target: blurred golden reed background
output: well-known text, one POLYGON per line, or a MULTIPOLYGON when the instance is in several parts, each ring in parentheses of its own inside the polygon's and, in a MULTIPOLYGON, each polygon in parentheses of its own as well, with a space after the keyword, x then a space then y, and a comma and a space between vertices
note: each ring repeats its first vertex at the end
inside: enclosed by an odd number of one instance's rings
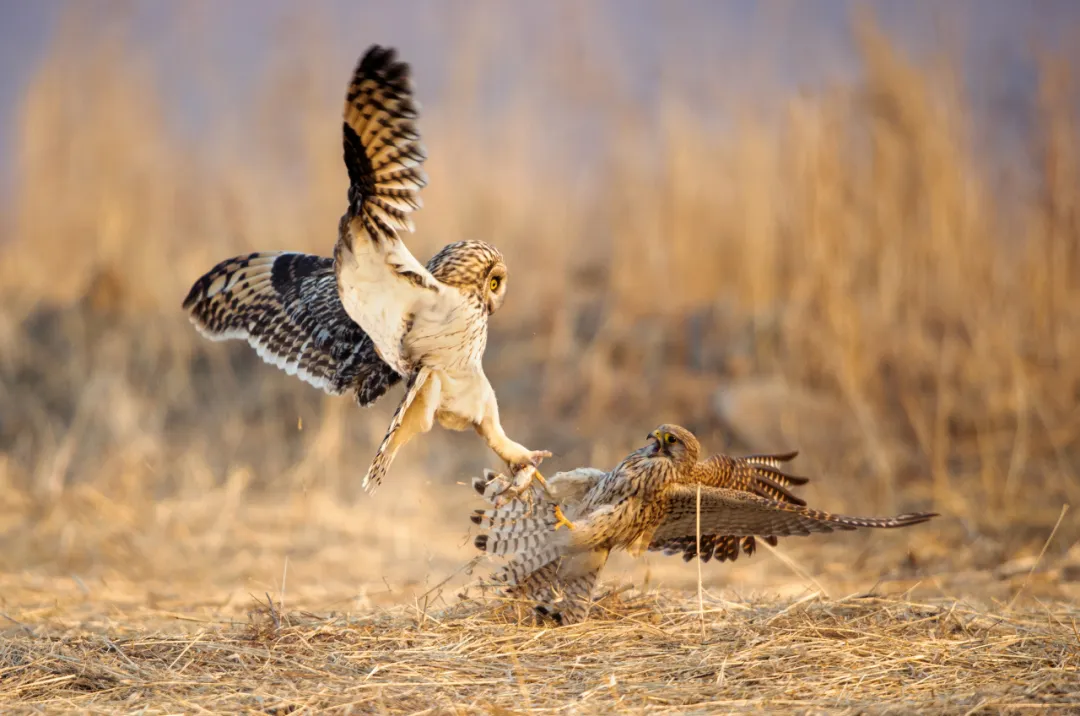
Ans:
MULTIPOLYGON (((1065 503, 1080 504, 1080 149, 1075 55, 1039 46, 1023 140, 1017 147, 993 147, 978 129, 957 55, 947 43, 919 58, 899 48, 869 12, 854 13, 857 72, 810 88, 780 88, 740 105, 709 67, 695 67, 695 83, 664 82, 647 98, 621 75, 606 42, 609 18, 581 3, 562 3, 556 15, 574 31, 546 30, 543 62, 517 67, 500 102, 481 91, 490 67, 497 4, 455 5, 453 55, 423 66, 441 68, 443 85, 416 69, 421 116, 430 182, 410 245, 422 262, 445 243, 465 238, 490 239, 506 253, 511 277, 507 305, 494 319, 486 362, 510 434, 532 447, 552 449, 546 472, 583 465, 610 467, 660 421, 685 423, 714 451, 802 450, 797 471, 815 478, 807 490, 812 505, 861 515, 931 508, 945 515, 930 525, 893 534, 783 541, 780 548, 818 579, 916 577, 979 572, 1007 578, 1033 563, 1065 503), (564 115, 588 125, 571 138, 564 115)), ((155 72, 124 3, 69 5, 16 108, 14 180, 0 245, 0 565, 7 587, 99 579, 101 585, 245 584, 258 594, 288 577, 291 589, 392 592, 401 584, 439 583, 469 556, 467 478, 496 463, 477 436, 439 430, 407 446, 379 495, 363 496, 358 485, 401 391, 365 412, 263 364, 245 344, 205 342, 188 323, 179 305, 192 281, 222 258, 253 250, 294 249, 329 255, 347 183, 340 157, 340 96, 353 61, 371 43, 394 44, 409 28, 354 27, 347 48, 324 42, 334 18, 289 13, 247 89, 191 132, 177 131, 173 78, 214 86, 218 72, 177 41, 190 64, 155 72)), ((760 572, 790 582, 788 567, 764 553, 734 566, 706 566, 707 584, 755 584, 760 572)), ((1078 579, 1075 514, 1067 514, 1041 565, 1058 582, 1078 579)), ((692 583, 695 569, 654 555, 648 563, 692 583)), ((676 79, 686 69, 674 44, 657 72, 676 79)))

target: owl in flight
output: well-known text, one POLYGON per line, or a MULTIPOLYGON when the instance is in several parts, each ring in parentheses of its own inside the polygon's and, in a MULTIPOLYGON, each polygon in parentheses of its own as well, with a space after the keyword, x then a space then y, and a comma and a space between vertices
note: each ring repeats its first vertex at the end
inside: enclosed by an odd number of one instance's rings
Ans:
POLYGON ((396 59, 395 50, 374 46, 358 61, 344 101, 343 133, 344 159, 349 178, 348 207, 341 219, 333 258, 290 252, 262 252, 226 259, 194 283, 183 305, 197 329, 210 340, 245 339, 264 360, 331 394, 353 393, 361 407, 370 405, 403 378, 406 391, 363 481, 370 492, 380 484, 398 450, 413 436, 430 430, 435 421, 453 430, 475 429, 516 474, 538 475, 534 468, 550 453, 531 450, 509 438, 501 426, 496 396, 482 368, 489 318, 506 300, 508 270, 498 249, 483 241, 463 241, 447 245, 424 266, 409 251, 402 236, 414 229, 411 213, 421 206, 419 191, 428 181, 420 166, 426 157, 416 126, 418 107, 413 99, 409 65, 396 59))
MULTIPOLYGON (((649 435, 648 444, 628 456, 608 474, 588 467, 554 475, 547 481, 548 496, 538 495, 537 500, 553 499, 552 509, 527 513, 524 501, 476 511, 471 520, 488 530, 475 538, 475 547, 490 554, 510 557, 493 579, 511 594, 536 602, 538 612, 554 616, 563 623, 579 621, 587 617, 593 588, 611 550, 624 549, 638 555, 647 549, 703 559, 734 560, 741 549, 751 556, 759 536, 775 546, 778 537, 867 528, 896 528, 922 523, 937 515, 930 513, 905 514, 890 518, 849 517, 810 509, 788 489, 809 481, 783 472, 781 465, 795 457, 795 453, 732 458, 721 454, 699 461, 700 444, 690 431, 675 425, 662 425, 649 435), (572 529, 559 531, 563 523, 572 529)), ((495 505, 501 478, 489 471, 472 482, 479 493, 495 505)))

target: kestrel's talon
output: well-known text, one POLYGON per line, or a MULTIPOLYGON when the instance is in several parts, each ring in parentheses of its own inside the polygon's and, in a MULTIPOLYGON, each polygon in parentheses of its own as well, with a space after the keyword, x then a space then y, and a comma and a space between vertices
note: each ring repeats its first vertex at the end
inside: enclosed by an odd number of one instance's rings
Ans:
POLYGON ((562 526, 564 526, 571 531, 575 529, 575 525, 570 520, 566 518, 562 511, 560 506, 556 505, 554 508, 554 513, 556 520, 554 527, 556 531, 562 526))

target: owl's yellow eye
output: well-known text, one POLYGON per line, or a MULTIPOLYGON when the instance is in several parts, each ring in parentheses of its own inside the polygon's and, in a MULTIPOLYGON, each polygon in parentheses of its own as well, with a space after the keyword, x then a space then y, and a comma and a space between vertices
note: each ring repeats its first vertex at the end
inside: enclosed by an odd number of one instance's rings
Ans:
POLYGON ((497 291, 501 283, 501 279, 498 277, 493 277, 490 281, 490 287, 492 291, 497 291))
POLYGON ((665 433, 664 438, 667 444, 672 445, 677 442, 677 438, 673 434, 669 433, 665 433))

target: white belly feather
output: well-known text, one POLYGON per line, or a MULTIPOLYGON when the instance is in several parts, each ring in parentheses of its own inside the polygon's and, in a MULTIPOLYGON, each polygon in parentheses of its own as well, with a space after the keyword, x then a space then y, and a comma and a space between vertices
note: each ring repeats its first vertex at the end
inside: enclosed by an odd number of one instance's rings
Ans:
POLYGON ((448 428, 463 429, 480 420, 490 397, 491 387, 483 373, 482 360, 487 338, 487 316, 482 306, 456 288, 434 281, 436 290, 416 285, 393 271, 389 263, 408 264, 411 257, 388 256, 383 250, 391 247, 377 245, 365 238, 354 242, 353 252, 343 252, 339 257, 339 290, 346 312, 371 338, 381 358, 404 377, 422 364, 439 374, 441 387, 437 411, 439 422, 448 428))

